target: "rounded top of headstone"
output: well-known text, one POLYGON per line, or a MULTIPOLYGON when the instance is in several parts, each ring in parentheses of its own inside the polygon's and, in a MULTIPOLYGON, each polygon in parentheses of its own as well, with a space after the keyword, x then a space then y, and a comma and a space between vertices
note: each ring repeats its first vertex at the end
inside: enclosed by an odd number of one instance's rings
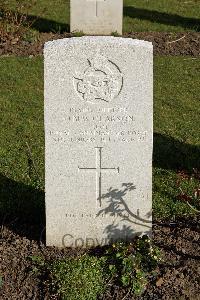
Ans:
POLYGON ((66 45, 90 44, 99 44, 97 45, 106 44, 114 44, 124 46, 130 46, 141 47, 150 49, 154 49, 152 43, 147 41, 129 38, 118 37, 108 36, 84 36, 82 37, 76 37, 60 39, 55 40, 46 42, 44 46, 44 50, 45 50, 52 47, 63 47, 66 45))

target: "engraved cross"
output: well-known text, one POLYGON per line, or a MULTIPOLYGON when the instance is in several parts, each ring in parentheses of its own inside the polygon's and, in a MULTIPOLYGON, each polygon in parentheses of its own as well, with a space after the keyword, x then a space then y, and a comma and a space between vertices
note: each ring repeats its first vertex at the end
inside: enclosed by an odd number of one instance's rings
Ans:
POLYGON ((101 195, 102 185, 102 173, 106 172, 113 171, 117 173, 119 173, 119 167, 115 168, 116 167, 112 168, 102 167, 102 148, 104 147, 95 147, 96 151, 96 167, 92 168, 94 167, 88 168, 78 167, 79 170, 94 171, 96 172, 96 193, 97 201, 99 201, 101 208, 102 193, 101 195))
POLYGON ((98 18, 98 3, 100 2, 104 2, 107 0, 86 0, 89 2, 95 2, 96 18, 97 16, 98 18))

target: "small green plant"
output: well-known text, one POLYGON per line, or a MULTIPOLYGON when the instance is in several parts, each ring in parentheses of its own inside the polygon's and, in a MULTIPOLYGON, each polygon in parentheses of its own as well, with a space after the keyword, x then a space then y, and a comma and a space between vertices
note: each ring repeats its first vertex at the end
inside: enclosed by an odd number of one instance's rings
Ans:
POLYGON ((111 36, 118 37, 121 35, 116 31, 114 32, 113 33, 112 31, 111 36))
POLYGON ((3 278, 0 274, 0 289, 3 285, 3 278))
POLYGON ((30 259, 32 262, 32 273, 36 274, 39 275, 37 274, 42 274, 44 269, 47 267, 45 262, 44 258, 43 258, 39 256, 29 256, 28 259, 30 259))
POLYGON ((75 37, 81 37, 85 35, 83 31, 75 31, 71 33, 73 34, 72 35, 75 37))
POLYGON ((60 295, 61 299, 68 300, 96 300, 97 296, 103 292, 105 288, 105 279, 107 276, 104 270, 105 262, 105 258, 99 258, 91 256, 86 254, 78 258, 68 258, 62 261, 57 261, 52 264, 51 268, 51 272, 53 280, 53 285, 56 290, 60 295))
POLYGON ((37 265, 43 266, 45 263, 44 259, 42 257, 38 256, 29 256, 28 258, 34 263, 39 264, 37 265))
POLYGON ((122 242, 114 244, 107 251, 109 266, 109 268, 112 278, 117 280, 123 287, 128 287, 130 291, 137 295, 141 295, 145 289, 148 282, 148 275, 156 274, 155 270, 160 259, 161 258, 159 249, 157 247, 153 246, 150 240, 147 236, 143 236, 142 238, 138 238, 134 243, 126 244, 122 242))
POLYGON ((32 43, 37 41, 39 37, 39 35, 36 31, 30 30, 26 32, 25 32, 22 37, 23 40, 27 42, 32 43))

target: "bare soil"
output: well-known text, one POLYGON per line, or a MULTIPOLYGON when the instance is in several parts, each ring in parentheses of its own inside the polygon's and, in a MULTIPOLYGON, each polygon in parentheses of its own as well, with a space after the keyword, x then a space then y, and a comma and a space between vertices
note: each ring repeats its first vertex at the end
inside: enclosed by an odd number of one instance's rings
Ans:
MULTIPOLYGON (((169 300, 173 299, 186 300, 200 300, 200 217, 196 217, 192 219, 179 220, 172 224, 158 224, 154 225, 153 236, 154 243, 161 248, 164 260, 158 267, 158 276, 156 279, 150 278, 149 286, 142 296, 138 298, 133 296, 126 290, 118 286, 112 286, 98 299, 105 300, 120 300, 124 299, 129 300, 139 299, 150 300, 169 300)), ((44 235, 45 229, 43 225, 26 224, 22 224, 16 219, 12 220, 2 220, 0 234, 0 299, 25 300, 44 300, 59 299, 59 296, 53 293, 49 282, 51 282, 51 276, 48 271, 40 272, 33 272, 34 265, 30 257, 35 256, 42 257, 48 263, 54 260, 70 256, 76 256, 84 250, 65 249, 61 250, 45 246, 45 239, 44 235)), ((167 33, 144 32, 140 33, 128 33, 123 37, 135 38, 150 41, 154 44, 154 55, 179 55, 197 57, 200 55, 200 33, 167 33)), ((41 33, 37 42, 30 42, 14 39, 10 37, 0 37, 0 55, 35 56, 42 55, 43 50, 43 46, 46 41, 72 36, 68 33, 63 34, 41 33)))
MULTIPOLYGON (((160 299, 167 300, 175 299, 196 300, 200 299, 200 218, 196 218, 190 219, 180 220, 170 224, 158 224, 154 225, 153 235, 154 243, 162 250, 163 259, 158 268, 158 278, 150 279, 150 283, 147 289, 141 297, 136 297, 128 293, 128 291, 118 286, 113 286, 107 289, 106 294, 99 296, 101 300, 143 299, 154 300, 160 299)), ((25 224, 19 224, 17 220, 14 220, 2 226, 1 230, 0 253, 0 274, 3 280, 0 290, 0 298, 12 300, 42 299, 60 299, 58 295, 54 294, 49 284, 51 277, 48 272, 33 272, 33 261, 29 258, 33 256, 43 257, 46 263, 69 256, 76 256, 84 250, 76 250, 68 248, 61 250, 45 246, 44 239, 44 228, 37 228, 33 226, 25 224)))
MULTIPOLYGON (((152 42, 154 47, 154 55, 175 55, 192 56, 196 57, 200 55, 200 33, 192 33, 188 32, 178 33, 151 32, 150 32, 131 32, 124 35, 126 37, 137 39, 141 39, 152 42)), ((35 42, 30 42, 19 39, 15 37, 9 36, 0 37, 0 55, 5 55, 28 56, 32 55, 34 56, 38 55, 42 55, 44 43, 51 40, 72 37, 69 33, 60 34, 48 33, 40 33, 39 39, 35 42)))

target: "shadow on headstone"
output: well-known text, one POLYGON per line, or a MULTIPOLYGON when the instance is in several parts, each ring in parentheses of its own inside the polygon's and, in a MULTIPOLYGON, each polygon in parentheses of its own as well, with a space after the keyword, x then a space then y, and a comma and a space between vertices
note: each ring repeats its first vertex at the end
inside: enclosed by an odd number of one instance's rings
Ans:
POLYGON ((126 194, 137 188, 133 183, 123 183, 120 189, 116 189, 112 187, 109 189, 107 193, 102 195, 102 203, 104 203, 104 208, 99 210, 97 216, 104 214, 109 215, 117 218, 110 224, 104 229, 104 233, 106 234, 109 241, 114 242, 116 238, 121 241, 127 241, 132 240, 134 236, 138 236, 142 234, 151 234, 151 220, 148 219, 152 216, 152 212, 150 210, 146 215, 147 220, 140 216, 140 211, 141 210, 137 209, 137 215, 131 211, 124 198, 125 198, 126 194), (141 225, 145 229, 141 232, 135 232, 130 224, 141 225), (120 226, 120 222, 127 223, 127 225, 120 226))
MULTIPOLYGON (((1 225, 5 225, 15 232, 31 239, 39 240, 45 225, 45 196, 44 191, 36 189, 8 178, 1 174, 0 175, 0 219, 1 225)), ((193 168, 200 169, 200 147, 182 143, 174 138, 157 133, 154 133, 154 166, 164 169, 179 170, 183 169, 189 171, 193 168)), ((111 224, 105 228, 108 238, 112 239, 112 237, 117 235, 128 236, 133 234, 130 227, 131 222, 141 221, 145 223, 144 219, 140 218, 139 213, 136 215, 132 213, 124 200, 124 196, 130 191, 136 188, 133 183, 123 183, 121 189, 110 188, 107 193, 102 195, 102 201, 106 201, 107 205, 103 210, 100 210, 99 214, 104 213, 125 215, 129 213, 129 218, 126 219, 127 225, 123 227, 123 230, 119 233, 118 224, 111 224)), ((146 225, 148 228, 148 222, 147 220, 146 225)), ((123 220, 124 217, 120 218, 123 220)))

